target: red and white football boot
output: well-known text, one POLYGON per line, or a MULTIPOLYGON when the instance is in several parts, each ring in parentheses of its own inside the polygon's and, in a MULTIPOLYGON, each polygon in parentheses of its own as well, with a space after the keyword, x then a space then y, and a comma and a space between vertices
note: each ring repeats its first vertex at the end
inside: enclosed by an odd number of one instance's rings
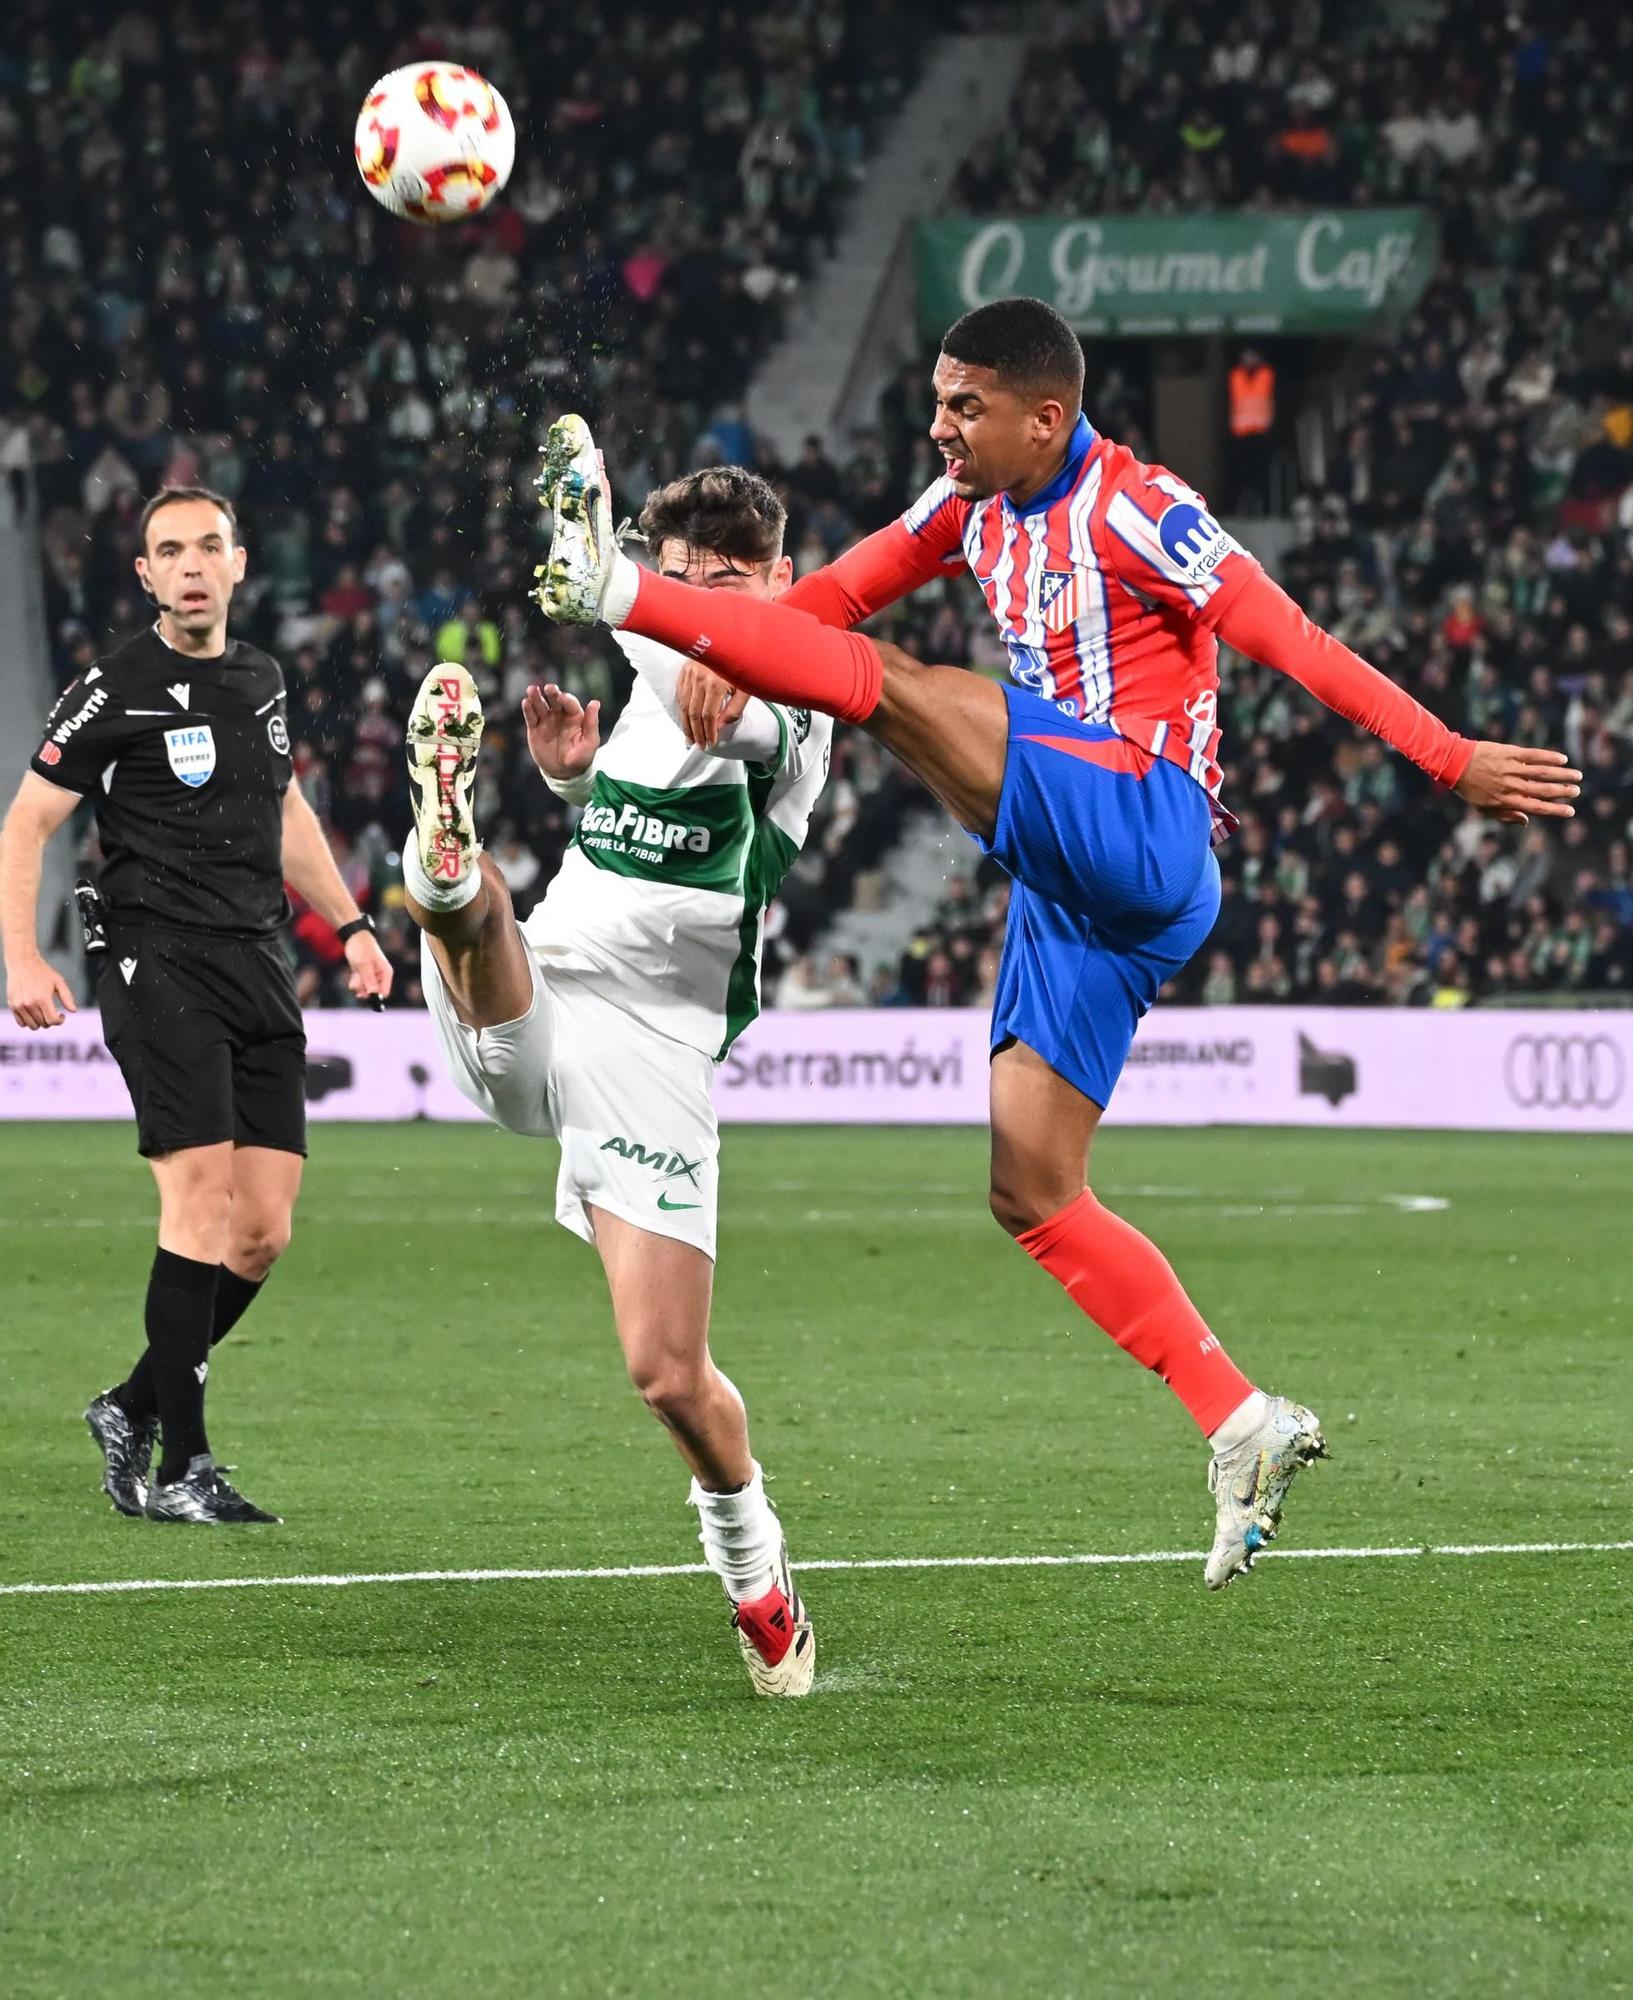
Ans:
POLYGON ((746 1668, 757 1693, 768 1696, 797 1697, 811 1693, 817 1650, 812 1622, 794 1584, 785 1543, 780 1547, 773 1586, 760 1596, 737 1603, 733 1609, 733 1623, 746 1668))

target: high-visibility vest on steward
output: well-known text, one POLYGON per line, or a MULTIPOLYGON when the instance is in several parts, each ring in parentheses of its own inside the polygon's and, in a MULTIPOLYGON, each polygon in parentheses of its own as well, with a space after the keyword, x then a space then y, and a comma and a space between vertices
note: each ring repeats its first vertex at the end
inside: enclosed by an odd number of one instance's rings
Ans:
POLYGON ((1255 370, 1239 365, 1232 369, 1229 378, 1229 418, 1231 435, 1238 437, 1261 435, 1271 430, 1274 419, 1275 370, 1267 363, 1262 363, 1255 370))

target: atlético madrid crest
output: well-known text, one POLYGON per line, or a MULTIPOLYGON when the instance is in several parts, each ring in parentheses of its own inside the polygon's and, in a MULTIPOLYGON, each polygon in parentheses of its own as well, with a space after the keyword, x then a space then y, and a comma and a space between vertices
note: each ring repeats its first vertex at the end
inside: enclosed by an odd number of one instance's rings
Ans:
POLYGON ((1045 629, 1050 632, 1061 632, 1077 620, 1082 607, 1082 571, 1075 568, 1068 570, 1045 569, 1041 577, 1038 608, 1045 629))
POLYGON ((216 748, 211 727, 199 724, 165 730, 164 737, 170 768, 180 781, 191 788, 202 787, 212 775, 216 766, 216 748))

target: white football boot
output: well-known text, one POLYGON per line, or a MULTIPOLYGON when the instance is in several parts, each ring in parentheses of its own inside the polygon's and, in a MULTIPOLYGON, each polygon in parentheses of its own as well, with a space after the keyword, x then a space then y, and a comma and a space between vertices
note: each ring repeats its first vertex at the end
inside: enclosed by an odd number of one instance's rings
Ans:
POLYGON ((1218 1590, 1252 1567, 1255 1555, 1274 1538, 1289 1487, 1298 1471, 1329 1452, 1317 1417, 1310 1409, 1275 1395, 1259 1428, 1235 1446, 1212 1457, 1207 1480, 1216 1502, 1216 1535, 1205 1566, 1205 1582, 1210 1590, 1218 1590))
POLYGON ((586 420, 570 413, 553 423, 543 450, 544 466, 537 481, 542 504, 551 508, 554 533, 549 559, 534 570, 539 584, 533 595, 547 617, 560 624, 591 625, 596 624, 618 550, 604 468, 586 420))
POLYGON ((460 664, 444 662, 432 668, 422 682, 407 724, 406 745, 418 861, 436 886, 456 889, 476 867, 482 849, 477 841, 472 802, 473 785, 484 722, 479 694, 470 673, 460 664))
POLYGON ((810 1694, 813 1685, 816 1651, 813 1623, 793 1583, 785 1541, 780 1547, 772 1588, 758 1597, 734 1604, 732 1621, 746 1668, 757 1693, 765 1696, 798 1697, 810 1694))

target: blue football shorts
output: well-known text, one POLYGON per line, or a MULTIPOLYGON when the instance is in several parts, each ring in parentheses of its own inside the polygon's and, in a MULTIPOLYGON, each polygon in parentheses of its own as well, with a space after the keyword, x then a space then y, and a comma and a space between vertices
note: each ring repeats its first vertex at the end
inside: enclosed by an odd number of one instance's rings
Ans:
POLYGON ((1012 879, 1012 892, 991 1026, 993 1051, 1020 1040, 1099 1106, 1107 1105, 1140 1021, 1163 985, 1190 961, 1212 930, 1220 905, 1219 871, 1212 850, 1212 807, 1206 792, 1177 763, 1141 757, 1111 727, 1074 721, 1036 694, 1008 685, 1009 743, 997 823, 991 842, 978 842, 1012 879))

